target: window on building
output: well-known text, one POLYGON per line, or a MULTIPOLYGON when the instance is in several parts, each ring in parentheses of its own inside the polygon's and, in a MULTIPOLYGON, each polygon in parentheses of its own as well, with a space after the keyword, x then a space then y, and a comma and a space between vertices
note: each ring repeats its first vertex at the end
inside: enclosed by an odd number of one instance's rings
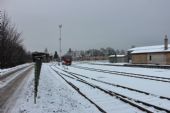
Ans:
POLYGON ((152 59, 151 54, 149 57, 150 62, 152 59))

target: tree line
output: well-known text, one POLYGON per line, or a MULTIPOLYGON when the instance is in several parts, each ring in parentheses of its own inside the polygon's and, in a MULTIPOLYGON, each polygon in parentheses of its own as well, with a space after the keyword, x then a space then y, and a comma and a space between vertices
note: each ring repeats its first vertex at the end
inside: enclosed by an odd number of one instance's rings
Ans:
POLYGON ((120 55, 124 55, 127 53, 125 52, 127 51, 123 50, 116 49, 109 47, 105 48, 95 49, 82 50, 78 51, 72 51, 71 48, 68 50, 67 54, 71 54, 72 56, 76 56, 76 53, 78 53, 81 57, 88 56, 94 57, 93 56, 95 57, 96 56, 103 56, 116 55, 114 54, 118 55, 122 54, 120 55))
POLYGON ((26 51, 23 46, 22 44, 21 33, 17 31, 15 25, 11 24, 11 22, 9 18, 6 13, 0 12, 0 67, 1 69, 15 66, 21 64, 25 63, 31 60, 31 53, 26 51))

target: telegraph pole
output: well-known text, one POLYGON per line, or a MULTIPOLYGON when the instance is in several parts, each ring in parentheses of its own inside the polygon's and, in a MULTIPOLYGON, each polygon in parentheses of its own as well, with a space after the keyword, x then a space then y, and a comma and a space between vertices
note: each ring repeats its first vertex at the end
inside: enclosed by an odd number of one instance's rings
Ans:
POLYGON ((61 45, 61 31, 62 25, 63 24, 59 25, 60 32, 59 43, 60 54, 59 58, 60 56, 60 63, 61 61, 61 52, 62 54, 61 45))

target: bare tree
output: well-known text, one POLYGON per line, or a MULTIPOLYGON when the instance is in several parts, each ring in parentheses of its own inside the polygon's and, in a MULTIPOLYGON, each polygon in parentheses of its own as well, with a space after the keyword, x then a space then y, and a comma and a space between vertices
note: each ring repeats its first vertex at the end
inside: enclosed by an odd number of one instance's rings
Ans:
POLYGON ((24 63, 28 61, 28 57, 30 60, 30 55, 28 55, 28 54, 24 48, 22 44, 21 33, 18 33, 18 32, 15 26, 11 24, 9 19, 6 13, 2 13, 1 11, 0 16, 0 68, 3 68, 10 67, 24 63))

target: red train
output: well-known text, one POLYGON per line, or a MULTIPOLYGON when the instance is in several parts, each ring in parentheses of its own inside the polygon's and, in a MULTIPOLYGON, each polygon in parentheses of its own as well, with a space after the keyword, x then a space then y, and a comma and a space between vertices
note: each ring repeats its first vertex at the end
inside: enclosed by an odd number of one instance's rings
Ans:
POLYGON ((63 65, 67 65, 67 66, 71 65, 72 61, 72 56, 68 55, 64 55, 63 57, 62 55, 62 59, 61 57, 62 63, 63 65))

